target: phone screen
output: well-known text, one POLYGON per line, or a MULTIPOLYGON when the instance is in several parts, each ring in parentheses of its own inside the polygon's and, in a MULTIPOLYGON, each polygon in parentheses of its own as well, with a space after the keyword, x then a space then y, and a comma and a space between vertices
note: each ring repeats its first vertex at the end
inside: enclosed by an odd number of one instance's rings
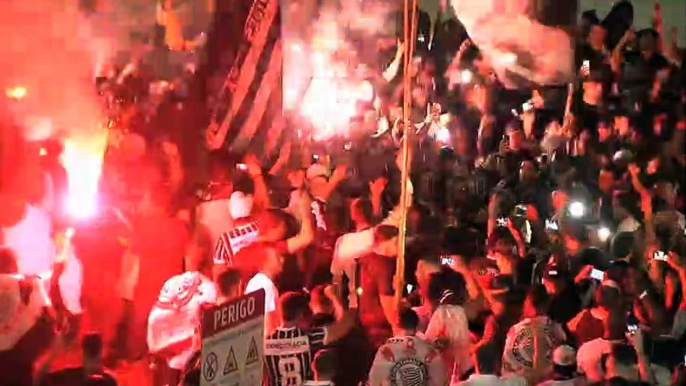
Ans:
POLYGON ((662 251, 655 251, 653 257, 654 259, 660 261, 667 261, 667 255, 662 251))
POLYGON ((236 165, 239 170, 247 170, 247 166, 245 164, 241 163, 240 163, 236 165))
POLYGON ((454 265, 454 260, 452 257, 448 256, 442 256, 441 259, 441 264, 443 265, 447 265, 451 266, 454 265))
POLYGON ((590 275, 591 278, 602 281, 603 280, 604 280, 605 273, 601 270, 596 269, 592 269, 590 275))
POLYGON ((545 223, 546 227, 546 229, 551 231, 555 231, 559 230, 559 228, 557 224, 554 220, 551 220, 547 219, 545 223))
POLYGON ((412 292, 413 288, 414 288, 412 284, 408 284, 407 283, 406 288, 408 294, 412 292))
POLYGON ((640 327, 636 324, 628 324, 627 327, 627 331, 632 335, 636 333, 640 327))
POLYGON ((502 217, 497 219, 497 225, 500 227, 505 227, 507 224, 506 218, 502 217))
POLYGON ((520 217, 525 217, 527 213, 527 206, 525 205, 517 205, 515 208, 515 216, 520 217))

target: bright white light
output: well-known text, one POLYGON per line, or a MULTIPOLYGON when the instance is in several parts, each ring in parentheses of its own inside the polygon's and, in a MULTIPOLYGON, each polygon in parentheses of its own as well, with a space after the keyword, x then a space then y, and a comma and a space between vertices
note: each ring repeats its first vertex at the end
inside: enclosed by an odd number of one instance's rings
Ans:
POLYGON ((576 202, 572 202, 569 206, 569 215, 574 218, 580 218, 584 216, 586 211, 585 205, 581 202, 575 201, 576 202))
POLYGON ((20 100, 24 99, 25 98, 27 94, 27 90, 25 87, 21 86, 16 86, 18 87, 10 88, 6 89, 6 96, 11 99, 20 100))
POLYGON ((66 203, 67 212, 76 219, 87 219, 93 217, 97 212, 98 183, 102 170, 103 157, 107 135, 99 135, 95 135, 89 138, 69 139, 65 141, 62 157, 62 163, 67 172, 68 182, 68 193, 66 203))
POLYGON ((372 84, 368 81, 363 81, 360 85, 359 87, 358 94, 359 99, 365 102, 371 102, 374 98, 374 90, 372 84))
POLYGON ((515 54, 511 53, 506 53, 505 55, 504 53, 500 59, 501 60, 503 64, 507 65, 510 64, 510 65, 516 63, 517 59, 517 57, 515 54))
POLYGON ((601 242, 606 242, 609 238, 611 234, 611 232, 609 228, 605 227, 600 227, 597 232, 598 238, 599 238, 601 242))
POLYGON ((449 143, 450 141, 450 133, 448 129, 444 127, 441 127, 436 133, 435 137, 437 141, 445 143, 449 143))
POLYGON ((469 70, 463 70, 460 74, 460 79, 461 83, 465 84, 470 83, 473 79, 473 73, 469 70))

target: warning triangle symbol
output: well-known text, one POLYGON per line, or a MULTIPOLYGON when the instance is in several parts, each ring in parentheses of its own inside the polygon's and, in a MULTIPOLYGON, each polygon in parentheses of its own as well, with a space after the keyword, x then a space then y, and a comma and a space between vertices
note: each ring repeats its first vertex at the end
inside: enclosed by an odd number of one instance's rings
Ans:
POLYGON ((259 355, 255 339, 253 336, 248 350, 246 361, 246 365, 249 365, 258 362, 259 358, 259 355))
POLYGON ((223 375, 226 375, 234 372, 238 370, 238 366, 233 347, 231 347, 223 370, 223 375))

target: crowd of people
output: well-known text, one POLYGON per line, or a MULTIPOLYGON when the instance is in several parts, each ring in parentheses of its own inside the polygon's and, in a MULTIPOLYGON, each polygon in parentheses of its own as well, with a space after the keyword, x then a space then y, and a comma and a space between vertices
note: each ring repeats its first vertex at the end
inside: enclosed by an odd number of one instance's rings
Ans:
POLYGON ((106 153, 100 189, 103 203, 96 218, 74 223, 55 205, 66 192, 66 173, 57 161, 60 149, 22 142, 20 129, 3 122, 0 179, 0 385, 57 385, 68 384, 199 385, 201 377, 199 315, 206 304, 220 304, 262 289, 265 293, 264 382, 269 386, 342 385, 678 385, 686 384, 686 220, 684 213, 686 123, 683 51, 676 46, 675 35, 608 24, 586 11, 579 26, 576 49, 578 74, 571 85, 512 91, 501 87, 488 59, 451 21, 436 26, 437 43, 419 48, 412 66, 413 135, 403 135, 401 64, 406 45, 391 47, 396 62, 378 73, 376 118, 390 123, 375 133, 317 144, 289 140, 269 170, 255 157, 212 151, 207 166, 208 182, 198 189, 182 130, 170 133, 162 127, 182 125, 183 81, 160 93, 149 94, 149 81, 135 71, 114 73, 97 81, 111 108, 113 124, 129 134, 113 139, 106 153), (403 140, 411 141, 412 162, 406 202, 401 203, 401 158, 398 149, 403 140), (397 273, 399 227, 406 208, 405 271, 397 273), (136 379, 122 380, 121 370, 145 363, 136 379), (82 362, 74 368, 56 365, 71 354, 82 362))

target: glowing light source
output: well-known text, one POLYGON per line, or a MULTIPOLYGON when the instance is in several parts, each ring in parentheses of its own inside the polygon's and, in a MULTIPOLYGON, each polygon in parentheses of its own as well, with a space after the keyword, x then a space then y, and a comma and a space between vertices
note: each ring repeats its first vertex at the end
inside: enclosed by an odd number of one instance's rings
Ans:
POLYGON ((449 130, 445 127, 442 127, 436 131, 435 137, 437 141, 445 143, 449 143, 450 141, 450 134, 449 130))
POLYGON ((584 216, 586 211, 585 205, 581 202, 577 201, 570 203, 568 210, 569 210, 569 215, 574 218, 580 218, 584 216))
POLYGON ((460 74, 460 82, 464 84, 468 84, 468 83, 472 82, 473 78, 473 73, 469 70, 463 70, 460 74))
POLYGON ((27 89, 22 86, 18 86, 16 87, 6 89, 6 96, 11 99, 20 100, 25 98, 27 94, 27 89))
POLYGON ((511 53, 504 53, 498 58, 500 62, 504 65, 508 65, 515 64, 517 61, 517 57, 515 54, 511 53))
POLYGON ((64 151, 62 157, 62 163, 67 172, 68 182, 68 192, 66 206, 67 212, 72 216, 78 219, 87 219, 92 217, 97 213, 98 185, 102 170, 102 162, 107 139, 106 133, 102 131, 101 135, 91 135, 87 137, 67 139, 64 144, 64 151))
POLYGON ((597 231, 597 233, 598 237, 601 242, 606 242, 609 238, 611 234, 611 232, 609 228, 605 227, 600 227, 597 231))

